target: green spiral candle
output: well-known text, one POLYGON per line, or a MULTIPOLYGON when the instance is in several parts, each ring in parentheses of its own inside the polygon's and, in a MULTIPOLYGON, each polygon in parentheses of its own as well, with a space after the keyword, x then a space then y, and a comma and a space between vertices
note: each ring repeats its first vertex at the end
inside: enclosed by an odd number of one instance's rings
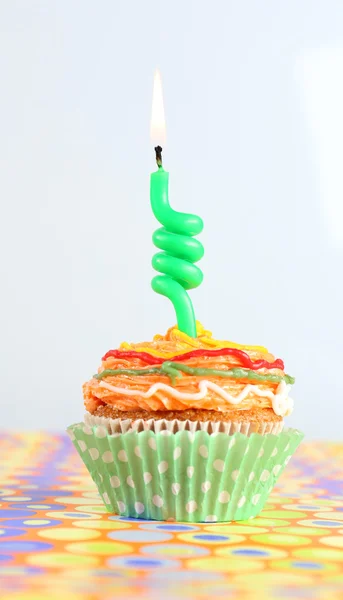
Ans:
POLYGON ((155 231, 153 235, 153 244, 162 251, 155 254, 152 260, 152 267, 161 274, 154 277, 151 284, 154 291, 167 297, 172 301, 176 312, 178 328, 191 337, 196 337, 196 324, 193 306, 190 298, 186 290, 198 287, 201 283, 203 278, 202 271, 194 264, 201 259, 204 253, 203 245, 193 237, 197 235, 203 230, 203 220, 196 215, 174 211, 169 204, 168 191, 169 173, 163 169, 161 155, 162 148, 159 146, 155 147, 158 170, 151 174, 150 189, 151 207, 156 218, 163 226, 155 231))

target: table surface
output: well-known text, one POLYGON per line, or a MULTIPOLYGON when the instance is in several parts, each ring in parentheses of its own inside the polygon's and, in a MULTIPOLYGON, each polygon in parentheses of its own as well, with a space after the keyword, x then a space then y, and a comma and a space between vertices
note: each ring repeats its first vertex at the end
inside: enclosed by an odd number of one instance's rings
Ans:
POLYGON ((259 517, 245 522, 222 524, 188 524, 135 520, 108 514, 99 497, 93 483, 66 435, 46 433, 3 434, 0 440, 0 586, 2 599, 35 600, 42 598, 70 600, 126 599, 137 598, 172 600, 217 598, 301 598, 335 600, 343 597, 343 444, 303 442, 271 494, 267 505, 259 517))

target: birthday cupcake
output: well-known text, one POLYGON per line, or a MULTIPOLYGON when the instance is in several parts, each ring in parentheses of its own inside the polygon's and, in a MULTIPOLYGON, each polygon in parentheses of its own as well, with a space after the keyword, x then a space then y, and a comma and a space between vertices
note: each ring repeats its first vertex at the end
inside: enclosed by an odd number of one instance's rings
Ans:
POLYGON ((303 436, 297 430, 283 430, 284 418, 292 412, 293 404, 288 392, 294 379, 285 373, 282 359, 276 359, 264 347, 239 345, 231 342, 217 340, 197 322, 197 338, 190 337, 175 327, 168 330, 165 336, 156 335, 153 341, 135 344, 123 343, 119 349, 109 350, 104 356, 99 370, 83 387, 86 412, 84 423, 69 427, 69 434, 92 476, 109 511, 128 516, 150 519, 188 521, 225 521, 251 518, 259 513, 277 479, 303 436))
MULTIPOLYGON (((122 515, 147 519, 207 522, 238 520, 254 517, 261 511, 273 486, 303 437, 299 430, 283 429, 284 419, 292 411, 293 403, 289 396, 289 387, 295 380, 285 372, 282 360, 276 359, 264 347, 240 345, 215 339, 195 321, 193 306, 187 292, 201 283, 203 274, 195 263, 203 256, 203 245, 194 238, 203 229, 203 222, 198 216, 173 210, 168 201, 168 174, 162 167, 162 147, 155 146, 157 170, 151 177, 150 197, 153 213, 162 226, 153 234, 153 242, 159 250, 152 259, 153 267, 160 273, 152 281, 153 290, 169 298, 175 307, 178 326, 168 330, 166 336, 156 335, 152 342, 121 345, 119 349, 109 350, 104 356, 99 370, 83 387, 86 414, 84 422, 68 427, 69 435, 91 475, 108 510, 122 515)), ((157 75, 153 105, 158 107, 157 131, 161 136, 161 83, 157 75)))

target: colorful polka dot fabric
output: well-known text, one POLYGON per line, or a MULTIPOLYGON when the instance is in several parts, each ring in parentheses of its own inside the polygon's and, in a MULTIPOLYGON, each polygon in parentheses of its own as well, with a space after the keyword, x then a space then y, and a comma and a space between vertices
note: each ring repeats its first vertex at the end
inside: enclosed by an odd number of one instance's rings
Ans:
POLYGON ((343 596, 343 444, 303 442, 274 489, 263 512, 255 519, 233 523, 184 523, 149 521, 108 514, 87 471, 66 435, 38 434, 7 434, 0 439, 1 465, 0 502, 0 587, 2 600, 36 600, 42 598, 70 600, 129 599, 138 598, 172 600, 218 598, 296 598, 340 600, 343 596))

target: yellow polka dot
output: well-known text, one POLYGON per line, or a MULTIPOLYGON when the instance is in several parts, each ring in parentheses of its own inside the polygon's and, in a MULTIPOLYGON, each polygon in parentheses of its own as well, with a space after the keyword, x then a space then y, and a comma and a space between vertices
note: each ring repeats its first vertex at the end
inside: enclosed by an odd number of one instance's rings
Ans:
POLYGON ((81 520, 75 521, 71 525, 78 527, 90 529, 94 529, 98 530, 99 529, 114 530, 121 529, 119 530, 126 529, 131 529, 132 527, 131 523, 126 523, 122 521, 113 521, 101 520, 97 521, 91 520, 81 520))
MULTIPOLYGON (((69 510, 71 511, 51 511, 46 513, 46 516, 49 517, 56 519, 71 519, 75 520, 77 517, 77 513, 73 515, 73 509, 69 510)), ((101 519, 101 516, 96 514, 91 514, 93 515, 89 515, 89 519, 96 520, 101 519)), ((89 507, 87 507, 87 510, 82 510, 85 514, 89 514, 89 507)), ((80 509, 81 511, 81 506, 80 509)))
MULTIPOLYGON (((323 528, 319 528, 311 527, 306 526, 306 528, 298 526, 292 527, 279 527, 273 528, 273 532, 278 533, 282 533, 298 535, 303 535, 305 534, 311 536, 323 536, 323 528)), ((305 521, 300 521, 299 524, 305 524, 305 521)))
POLYGON ((236 534, 265 533, 269 531, 269 529, 260 527, 255 527, 248 525, 242 525, 234 523, 228 526, 226 525, 216 525, 205 527, 204 526, 203 530, 214 534, 216 533, 220 533, 229 535, 236 534))
POLYGON ((36 504, 28 504, 27 506, 28 508, 37 509, 42 509, 42 510, 46 508, 46 505, 36 504))
POLYGON ((224 558, 216 557, 211 557, 209 558, 202 558, 187 560, 186 562, 188 570, 196 570, 218 572, 225 572, 229 573, 236 572, 246 572, 262 570, 264 567, 263 561, 249 560, 250 559, 241 560, 224 558))
MULTIPOLYGON (((277 494, 279 493, 271 493, 269 497, 270 501, 275 504, 282 504, 285 502, 285 498, 279 498, 281 497, 277 494)), ((267 505, 266 506, 267 508, 267 505)))
POLYGON ((89 481, 83 485, 79 483, 77 484, 71 484, 59 486, 59 490, 66 491, 73 491, 78 492, 82 491, 83 492, 92 491, 96 490, 95 484, 90 480, 91 481, 87 480, 89 481))
POLYGON ((255 535, 251 536, 251 540, 259 542, 263 544, 275 545, 280 546, 290 546, 307 545, 312 543, 311 539, 306 537, 301 536, 297 536, 284 533, 267 533, 269 534, 255 535))
POLYGON ((329 548, 319 547, 314 548, 306 548, 298 549, 291 551, 292 555, 298 558, 303 558, 307 560, 314 559, 326 561, 336 561, 343 562, 343 551, 329 548))
POLYGON ((101 502, 101 499, 98 491, 94 490, 90 491, 86 491, 82 493, 82 497, 87 498, 92 498, 97 500, 101 502))
POLYGON ((285 526, 290 525, 290 522, 286 520, 276 519, 269 519, 260 517, 256 517, 256 518, 250 520, 244 521, 240 521, 240 525, 248 525, 252 527, 256 527, 257 528, 261 526, 264 527, 271 527, 273 528, 277 526, 285 526))
MULTIPOLYGON (((101 505, 95 505, 89 506, 91 505, 79 506, 75 507, 74 511, 77 511, 85 513, 90 513, 109 514, 106 508, 103 504, 101 505)), ((93 501, 94 503, 94 498, 93 501)))
POLYGON ((314 517, 316 517, 319 519, 323 519, 336 520, 343 521, 343 512, 335 511, 331 511, 333 512, 322 512, 314 513, 314 517))
MULTIPOLYGON (((84 504, 85 505, 89 504, 93 505, 96 504, 95 499, 93 498, 76 497, 72 496, 67 496, 69 497, 59 497, 54 500, 56 503, 67 504, 76 504, 80 505, 84 504)), ((99 500, 99 504, 103 503, 101 502, 103 501, 99 500)))
POLYGON ((330 546, 341 548, 343 548, 343 536, 330 536, 326 537, 322 537, 319 541, 323 544, 330 546))
POLYGON ((238 543, 245 540, 246 538, 245 536, 226 533, 226 535, 222 534, 223 535, 223 539, 216 540, 212 540, 197 538, 197 536, 201 536, 201 532, 197 532, 195 533, 194 532, 190 533, 181 534, 177 535, 178 539, 188 542, 192 544, 196 543, 205 545, 232 544, 238 543))
POLYGON ((52 528, 44 529, 38 532, 39 536, 47 539, 56 540, 62 540, 66 541, 75 540, 85 540, 92 539, 96 538, 100 536, 100 532, 96 531, 93 529, 87 529, 60 527, 56 527, 52 528))
MULTIPOLYGON (((326 499, 320 498, 316 498, 315 500, 315 504, 321 506, 326 509, 328 510, 332 510, 333 509, 329 507, 341 507, 342 505, 342 501, 340 500, 333 500, 325 498, 326 499)), ((305 503, 306 504, 307 503, 303 501, 303 503, 305 503)), ((317 489, 316 492, 317 494, 317 489)))
MULTIPOLYGON (((253 585, 258 586, 262 585, 264 590, 270 586, 285 586, 287 590, 290 584, 313 584, 313 580, 311 575, 294 574, 287 572, 288 573, 280 572, 270 572, 265 571, 258 573, 254 573, 253 578, 253 585)), ((251 590, 252 582, 247 580, 246 574, 240 574, 233 577, 235 582, 245 585, 250 592, 251 590)), ((269 565, 273 568, 276 567, 276 562, 269 565)), ((255 598, 259 598, 258 594, 255 598)))
POLYGON ((267 518, 278 519, 287 519, 306 518, 308 513, 292 510, 274 510, 270 511, 266 510, 262 510, 261 517, 267 518))
POLYGON ((22 522, 26 525, 37 526, 45 525, 51 523, 51 521, 50 520, 38 519, 29 519, 22 522))
POLYGON ((72 567, 76 566, 89 567, 97 566, 101 560, 94 556, 82 556, 74 554, 53 552, 45 552, 47 553, 32 554, 28 554, 26 558, 26 562, 31 565, 45 567, 72 567))
POLYGON ((133 552, 134 548, 129 544, 117 542, 107 542, 94 542, 74 543, 66 545, 66 549, 70 552, 84 554, 91 554, 108 555, 125 554, 133 552))

